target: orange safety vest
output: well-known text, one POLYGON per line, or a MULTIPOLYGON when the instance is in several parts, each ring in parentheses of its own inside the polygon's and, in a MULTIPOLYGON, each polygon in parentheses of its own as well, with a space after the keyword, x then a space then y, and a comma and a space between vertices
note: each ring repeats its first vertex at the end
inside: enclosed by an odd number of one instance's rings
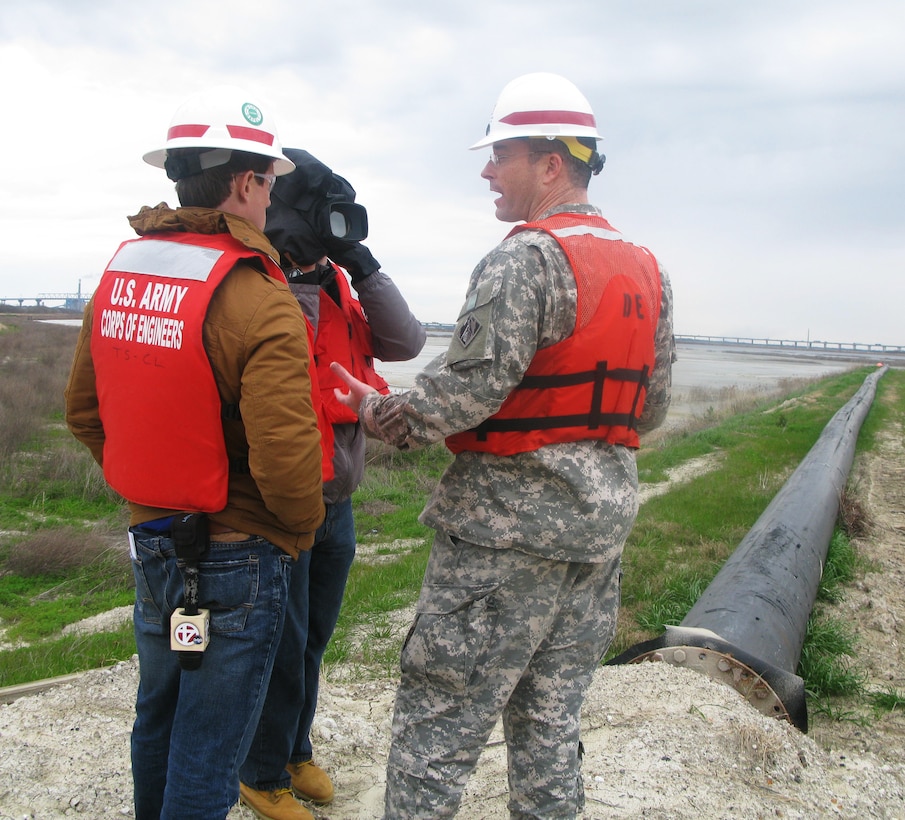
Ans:
POLYGON ((279 268, 266 254, 255 252, 227 233, 207 234, 165 232, 123 242, 110 262, 95 293, 91 344, 100 413, 105 435, 103 466, 106 481, 125 499, 144 506, 214 513, 226 507, 230 464, 224 441, 222 417, 231 413, 222 403, 203 341, 202 327, 213 293, 228 273, 242 260, 256 260, 273 279, 285 279, 279 268))
POLYGON ((455 453, 468 450, 510 455, 534 450, 547 444, 594 438, 635 448, 639 447, 637 428, 655 358, 655 334, 660 312, 661 284, 657 262, 647 249, 629 243, 600 216, 564 213, 515 227, 509 236, 527 229, 543 230, 555 238, 562 248, 576 277, 578 295, 575 330, 569 338, 537 351, 522 380, 503 403, 498 412, 473 429, 447 437, 447 446, 455 453))
POLYGON ((337 268, 335 281, 339 291, 339 304, 321 287, 319 295, 319 319, 313 348, 324 411, 327 419, 331 424, 354 423, 359 420, 355 413, 336 399, 334 391, 337 387, 347 392, 347 385, 330 370, 330 362, 337 361, 355 377, 385 394, 389 392, 388 384, 374 369, 374 359, 372 333, 361 305, 353 296, 345 275, 337 268))

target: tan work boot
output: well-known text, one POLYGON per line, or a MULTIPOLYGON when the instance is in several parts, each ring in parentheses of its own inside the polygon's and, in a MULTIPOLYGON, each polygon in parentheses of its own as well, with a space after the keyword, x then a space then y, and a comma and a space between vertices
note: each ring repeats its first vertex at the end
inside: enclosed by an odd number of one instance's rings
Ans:
POLYGON ((291 763, 286 766, 286 770, 291 774, 291 790, 297 797, 319 804, 326 804, 333 800, 334 789, 329 777, 325 771, 309 760, 295 764, 291 763))
POLYGON ((240 781, 240 802, 249 808, 259 818, 263 820, 315 820, 314 815, 298 802, 294 797, 290 788, 279 789, 272 791, 261 791, 253 789, 240 781))

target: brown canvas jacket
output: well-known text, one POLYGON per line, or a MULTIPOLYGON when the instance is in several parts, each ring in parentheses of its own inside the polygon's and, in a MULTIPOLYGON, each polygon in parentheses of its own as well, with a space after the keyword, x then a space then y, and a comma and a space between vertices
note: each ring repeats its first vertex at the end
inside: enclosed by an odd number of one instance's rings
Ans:
MULTIPOLYGON (((277 281, 251 265, 240 264, 228 274, 212 298, 203 331, 205 345, 221 397, 226 404, 238 404, 242 420, 224 423, 229 459, 248 460, 249 472, 230 472, 227 507, 210 517, 223 527, 262 536, 293 556, 312 547, 314 532, 323 519, 320 438, 312 405, 307 334, 303 314, 285 282, 277 281)), ((74 435, 89 448, 99 464, 103 465, 103 427, 99 414, 90 344, 93 305, 87 307, 65 395, 67 424, 74 435)), ((279 258, 265 236, 246 220, 219 211, 196 208, 173 210, 163 204, 142 210, 129 221, 139 235, 168 229, 200 233, 229 232, 251 249, 279 258)), ((132 526, 167 515, 171 512, 130 503, 132 526)), ((166 470, 164 454, 157 468, 166 470)))

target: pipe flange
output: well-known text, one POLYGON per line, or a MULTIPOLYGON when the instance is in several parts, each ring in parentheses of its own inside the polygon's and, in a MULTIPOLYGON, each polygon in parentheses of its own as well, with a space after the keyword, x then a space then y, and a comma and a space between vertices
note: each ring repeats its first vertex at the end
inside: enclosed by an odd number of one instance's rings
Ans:
POLYGON ((716 681, 733 687, 752 705, 766 716, 786 720, 794 724, 788 711, 775 691, 765 679, 750 667, 732 656, 712 649, 694 646, 670 646, 660 648, 638 656, 630 662, 637 663, 645 661, 656 662, 665 662, 675 666, 689 668, 706 675, 716 681))

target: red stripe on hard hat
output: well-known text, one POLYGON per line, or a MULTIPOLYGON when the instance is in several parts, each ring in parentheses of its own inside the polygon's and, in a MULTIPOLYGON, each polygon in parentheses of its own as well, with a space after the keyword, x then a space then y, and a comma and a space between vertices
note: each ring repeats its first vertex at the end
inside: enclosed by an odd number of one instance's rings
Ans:
POLYGON ((266 144, 272 147, 274 140, 274 136, 264 131, 257 129, 243 126, 227 125, 227 129, 231 137, 237 139, 242 139, 266 144))
POLYGON ((554 123, 580 125, 595 128, 596 124, 593 114, 571 111, 552 111, 530 111, 514 112, 503 117, 498 121, 510 125, 531 125, 550 124, 554 123))
POLYGON ((183 124, 172 126, 168 131, 167 140, 182 138, 202 137, 211 126, 199 124, 183 124))

